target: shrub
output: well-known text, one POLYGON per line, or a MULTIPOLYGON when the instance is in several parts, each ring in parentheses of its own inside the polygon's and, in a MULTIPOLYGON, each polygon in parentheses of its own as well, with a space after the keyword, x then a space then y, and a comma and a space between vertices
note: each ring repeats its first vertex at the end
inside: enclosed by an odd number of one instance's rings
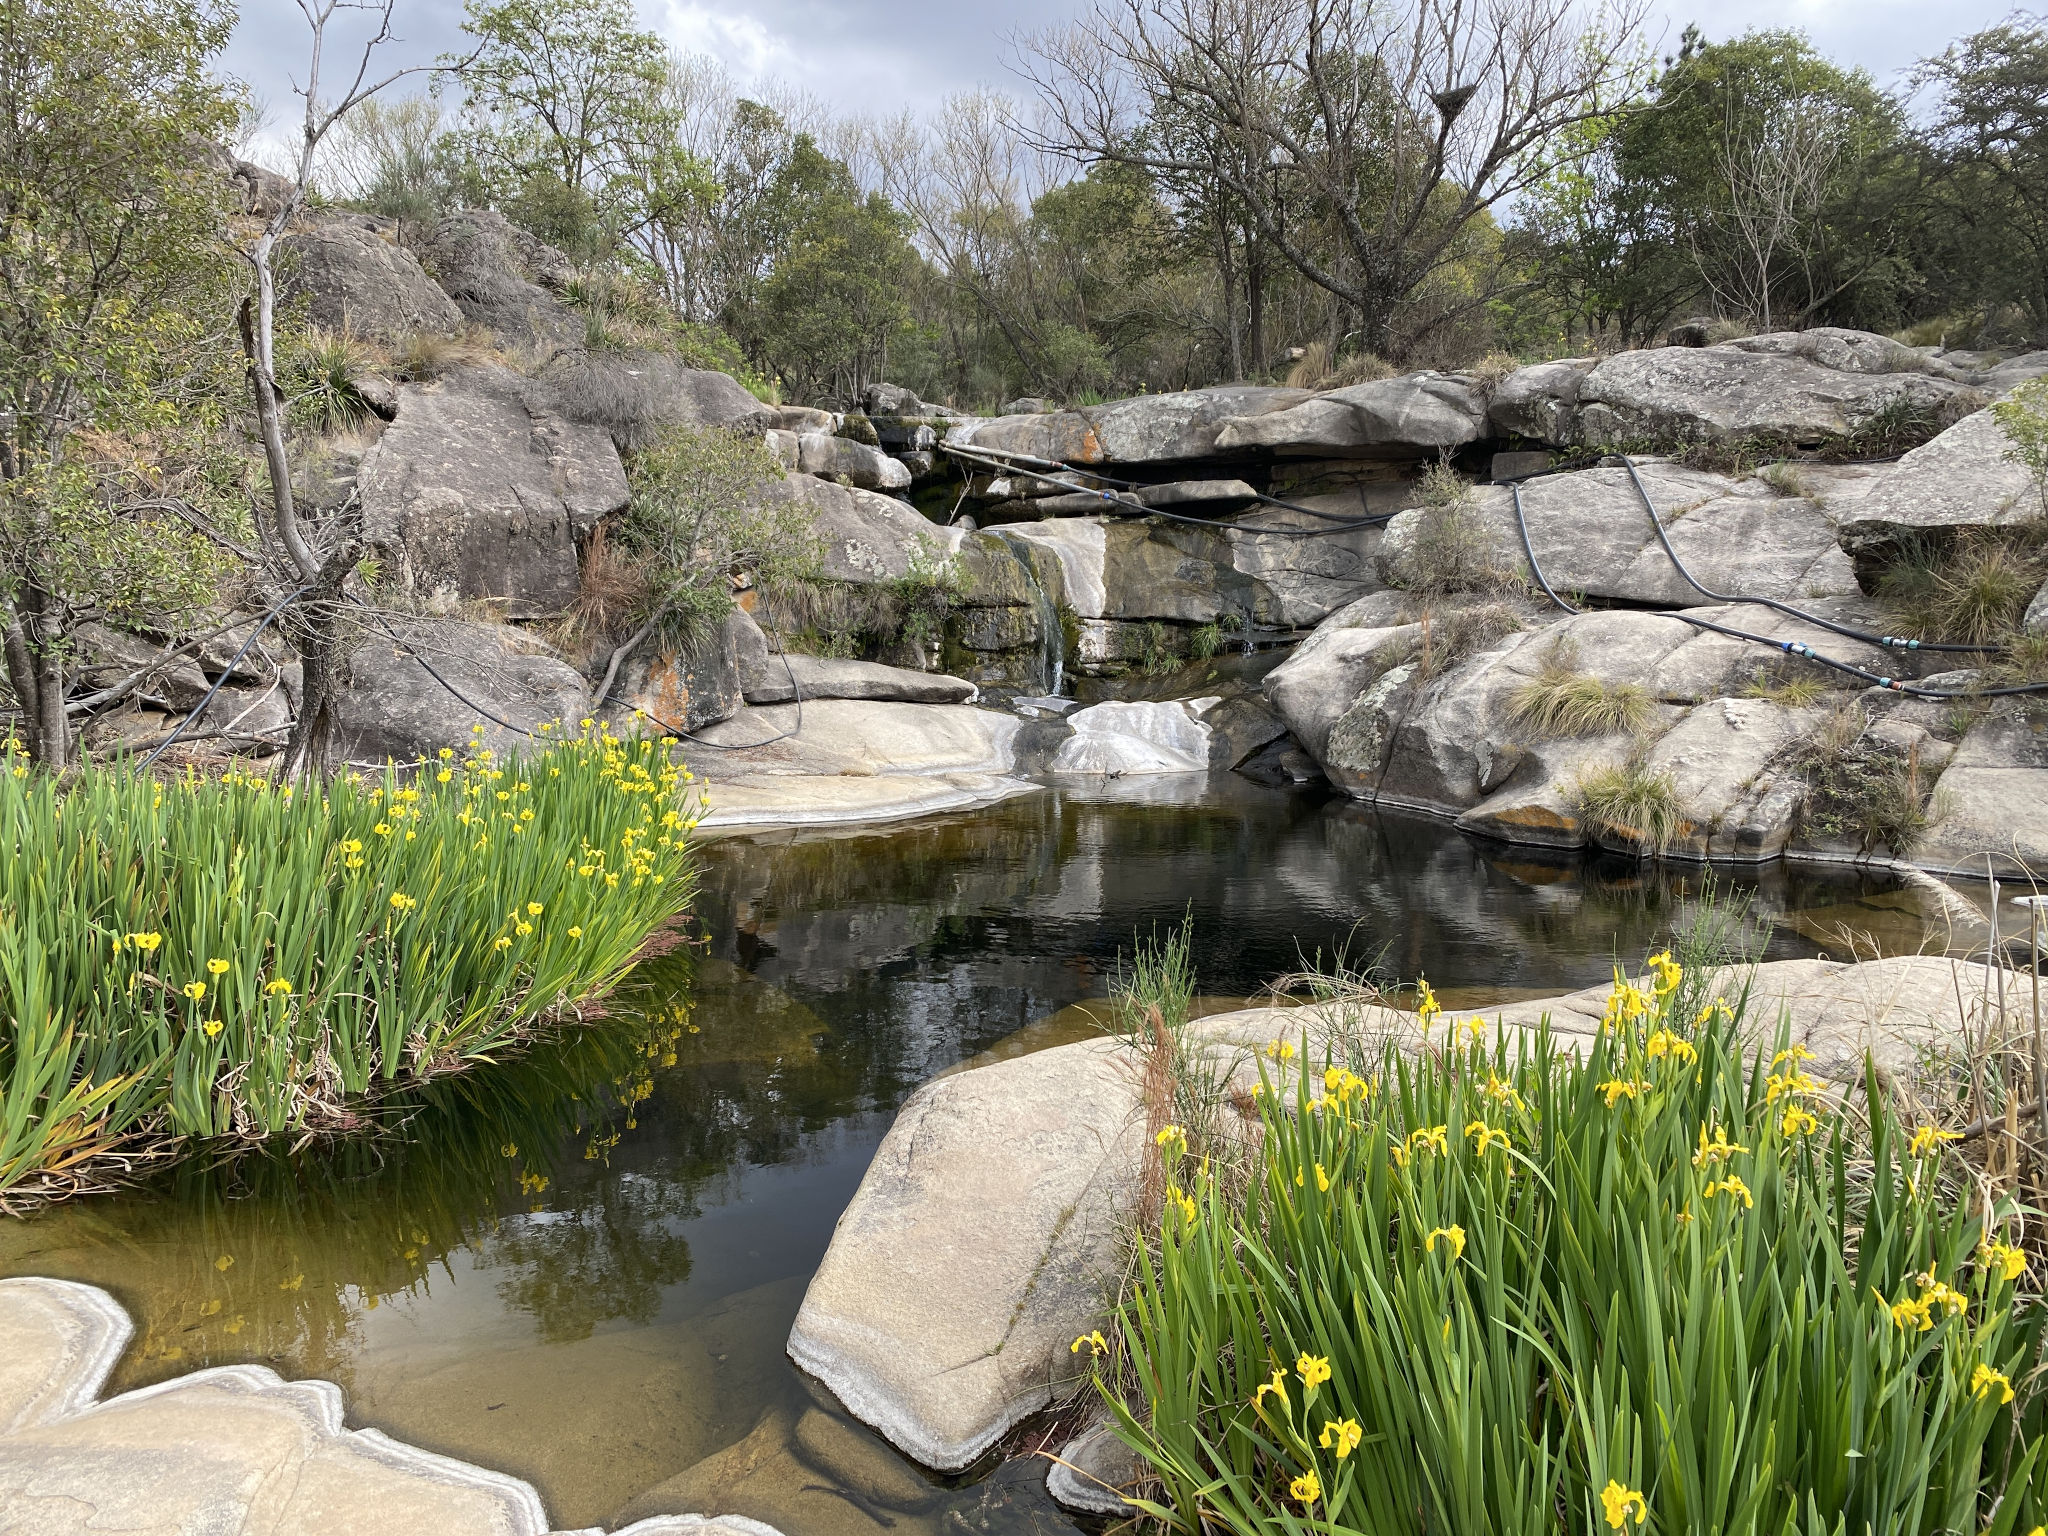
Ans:
POLYGON ((350 1126, 353 1100, 516 1046, 614 984, 654 932, 688 904, 693 879, 677 770, 654 742, 590 735, 501 760, 482 750, 404 782, 395 774, 336 782, 327 794, 296 793, 239 773, 162 782, 122 767, 88 768, 63 781, 30 772, 11 746, 0 762, 0 1018, 0 1191, 59 1193, 116 1154, 170 1138, 270 1135, 350 1126))
POLYGON ((356 379, 369 363, 367 350, 346 332, 334 333, 314 326, 290 347, 279 370, 279 387, 286 399, 286 416, 295 427, 315 433, 349 431, 365 422, 373 412, 356 379))
POLYGON ((950 556, 939 552, 928 537, 916 536, 907 554, 908 568, 905 575, 890 583, 890 592, 900 606, 901 616, 900 635, 924 651, 941 640, 947 617, 972 592, 972 577, 950 556))
POLYGON ((1448 609, 1440 613, 1426 611, 1422 618, 1423 636, 1417 658, 1419 675, 1425 680, 1443 674, 1523 627, 1521 617, 1505 603, 1486 602, 1448 609))
POLYGON ((1764 466, 1758 473, 1759 478, 1782 497, 1807 498, 1812 494, 1801 467, 1793 460, 1781 459, 1764 466))
POLYGON ((1655 1532, 2014 1533, 2039 1522, 2038 1309, 2018 1304, 2014 1205, 1967 1205, 1943 1195, 1941 1138, 1903 1128, 1874 1084, 1853 1113, 1838 1108, 1785 1045, 1769 1060, 1742 1047, 1739 1021, 1710 1008, 1700 1024, 1675 1010, 1676 965, 1661 956, 1655 983, 1617 983, 1602 1032, 1561 1049, 1546 1033, 1410 1057, 1342 1038, 1253 1098, 1253 1175, 1242 1191, 1171 1134, 1157 1138, 1167 1194, 1110 1331, 1129 1369, 1101 1383, 1118 1431, 1155 1474, 1159 1491, 1139 1508, 1176 1533, 1480 1533, 1655 1532))
POLYGON ((2008 439, 2005 458, 2026 468, 2033 479, 2041 515, 2048 518, 2048 380, 2036 378, 2021 385, 1991 407, 1994 418, 2008 439))
POLYGON ((1642 731, 1653 718, 1654 700, 1641 685, 1610 682, 1577 669, 1572 652, 1554 647, 1536 676, 1517 687, 1510 704, 1512 718, 1544 738, 1642 731))
POLYGON ((1428 595, 1503 587, 1511 583, 1510 574, 1499 566, 1492 533, 1481 517, 1473 487, 1447 462, 1437 462, 1426 469, 1416 483, 1417 517, 1393 563, 1395 584, 1428 595))
POLYGON ((1948 546, 1923 541, 1903 547, 1879 579, 1878 596, 1908 632, 1920 638, 1958 643, 1994 645, 2012 635, 2048 569, 2035 542, 2023 529, 1965 537, 1948 546))
POLYGON ((1572 786, 1571 797, 1581 814, 1590 824, 1632 844, 1643 856, 1661 856, 1692 826, 1671 775, 1651 772, 1638 761, 1623 764, 1600 767, 1583 774, 1572 786))

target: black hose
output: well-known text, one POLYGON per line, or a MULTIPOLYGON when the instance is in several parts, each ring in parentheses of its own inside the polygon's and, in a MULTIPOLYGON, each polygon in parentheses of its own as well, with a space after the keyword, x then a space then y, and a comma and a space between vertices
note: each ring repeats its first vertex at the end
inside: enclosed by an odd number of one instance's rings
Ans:
MULTIPOLYGON (((1931 699, 1961 699, 2012 696, 2048 692, 2048 683, 1979 690, 1947 690, 1922 688, 1826 655, 1801 642, 1760 635, 1703 619, 1681 610, 1664 610, 1659 614, 1707 631, 1765 646, 1805 659, 1902 695, 1931 699)), ((1586 611, 1564 600, 1552 587, 1534 552, 1518 482, 1509 483, 1517 527, 1532 574, 1548 598, 1567 613, 1577 615, 1586 611)), ((1667 553, 1691 585, 1717 601, 1739 604, 1753 602, 1785 611, 1791 616, 1867 642, 1872 637, 1807 615, 1782 603, 1715 593, 1690 577, 1666 538, 1662 540, 1667 553)), ((1638 491, 1662 538, 1662 529, 1646 489, 1635 475, 1633 462, 1624 458, 1638 491)))
POLYGON ((256 641, 289 605, 312 589, 312 584, 306 584, 283 598, 267 612, 196 706, 187 715, 141 763, 140 769, 145 771, 201 716, 256 641))

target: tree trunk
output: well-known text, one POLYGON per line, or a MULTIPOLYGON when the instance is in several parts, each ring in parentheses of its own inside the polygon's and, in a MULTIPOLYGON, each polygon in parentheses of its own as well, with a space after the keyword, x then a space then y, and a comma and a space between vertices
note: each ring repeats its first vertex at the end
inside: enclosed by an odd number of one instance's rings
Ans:
POLYGON ((42 720, 39 679, 20 619, 10 608, 0 638, 4 638, 5 659, 9 682, 21 711, 22 744, 32 761, 42 762, 42 720))
POLYGON ((1231 258, 1227 227, 1219 211, 1217 222, 1217 255, 1230 357, 1232 380, 1241 380, 1244 375, 1244 358, 1240 325, 1236 300, 1234 267, 1231 258))
POLYGON ((1252 371, 1261 374, 1265 368, 1268 351, 1265 338, 1264 312, 1265 254, 1255 235, 1247 230, 1246 241, 1245 274, 1248 320, 1248 354, 1252 371))
POLYGON ((343 653, 339 641, 342 585, 362 554, 360 542, 350 537, 330 555, 306 594, 279 618, 279 626, 301 660, 300 700, 278 775, 281 782, 299 783, 312 774, 324 774, 333 763, 337 725, 333 705, 343 653))

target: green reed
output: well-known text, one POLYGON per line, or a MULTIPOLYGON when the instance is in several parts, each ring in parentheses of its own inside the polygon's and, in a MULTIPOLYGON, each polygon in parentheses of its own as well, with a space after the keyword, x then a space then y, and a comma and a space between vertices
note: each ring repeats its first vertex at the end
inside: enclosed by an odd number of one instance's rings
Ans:
POLYGON ((0 1190, 60 1193, 122 1153, 177 1137, 253 1136, 351 1127, 356 1099, 472 1062, 524 1041, 616 983, 652 935, 686 907, 693 892, 690 791, 663 744, 599 731, 510 757, 447 754, 415 775, 350 776, 321 791, 295 793, 239 772, 160 781, 120 766, 86 769, 61 781, 33 772, 11 747, 0 758, 0 1190))
POLYGON ((2039 1523, 2039 1315, 2007 1208, 1960 1207, 1940 1194, 1941 1135, 1903 1129, 1874 1089, 1852 1117, 1782 1044, 1775 1060, 1744 1047, 1738 1009, 1678 1017, 1679 966, 1659 956, 1656 982, 1618 982, 1609 1025, 1593 1043, 1502 1033, 1413 1059, 1394 1049, 1330 1060, 1258 1093, 1251 1184, 1214 1176, 1170 1129, 1158 1137, 1170 1188, 1156 1242, 1143 1244, 1104 1382, 1123 1436, 1150 1463, 1160 1490, 1141 1506, 1160 1523, 1188 1532, 1696 1533, 2032 1533, 2039 1523))

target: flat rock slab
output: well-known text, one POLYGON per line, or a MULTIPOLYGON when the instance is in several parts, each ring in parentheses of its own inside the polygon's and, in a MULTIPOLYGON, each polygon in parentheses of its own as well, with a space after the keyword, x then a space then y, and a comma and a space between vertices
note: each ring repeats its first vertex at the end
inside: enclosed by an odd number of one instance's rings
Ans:
POLYGON ((786 827, 871 824, 975 809, 1036 790, 1039 786, 1007 776, 969 774, 864 776, 775 774, 720 780, 715 785, 711 812, 700 821, 699 832, 786 827))
POLYGON ((1937 783, 1934 806, 1938 818, 1914 856, 1926 868, 1983 876, 1987 854, 2002 877, 2011 873, 2016 859, 2035 869, 2048 865, 2048 717, 2013 708, 1981 720, 1969 729, 1937 783))
POLYGON ((833 1390, 848 1409, 922 1464, 950 1472, 968 1466, 1024 1417, 1075 1391, 1087 1373, 1069 1347, 1103 1313, 1135 1190, 1143 1120, 1133 1062, 1119 1045, 1091 1041, 935 1080, 912 1095, 879 1149, 806 1295, 789 1342, 790 1358, 833 1390))
MULTIPOLYGON (((346 1430, 340 1389, 324 1381, 285 1382, 266 1367, 234 1366, 203 1370, 97 1403, 93 1400, 133 1329, 124 1312, 101 1290, 68 1282, 17 1277, 0 1281, 0 1532, 10 1536, 192 1536, 215 1532, 262 1536, 540 1536, 549 1526, 537 1493, 518 1479, 420 1450, 371 1430, 346 1430)), ((776 1536, 771 1527, 735 1517, 676 1516, 633 1525, 634 1536, 776 1536)))
POLYGON ((978 696, 977 685, 960 678, 853 659, 765 653, 742 659, 739 682, 745 699, 749 705, 781 704, 803 699, 841 699, 954 705, 972 703, 978 696))
POLYGON ((778 774, 871 776, 880 775, 1010 774, 1015 768, 1017 739, 1025 723, 1014 714, 966 706, 821 698, 798 704, 746 708, 730 719, 696 733, 700 741, 714 744, 711 751, 695 745, 689 751, 694 767, 715 780, 778 774))
POLYGON ((2011 443, 1990 410, 1974 413, 1905 455, 1850 508, 1838 529, 1841 542, 1852 553, 1885 549, 1922 534, 1953 534, 1966 530, 2003 526, 2039 517, 2043 509, 2030 473, 2023 466, 2005 457, 2011 443))

